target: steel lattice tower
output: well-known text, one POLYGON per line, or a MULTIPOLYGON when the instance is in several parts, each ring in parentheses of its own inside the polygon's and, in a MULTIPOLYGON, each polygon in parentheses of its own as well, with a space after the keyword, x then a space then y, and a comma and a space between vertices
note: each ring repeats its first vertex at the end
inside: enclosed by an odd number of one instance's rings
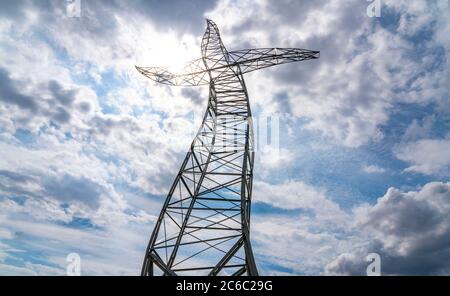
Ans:
POLYGON ((228 52, 222 42, 216 24, 207 19, 207 26, 201 45, 202 58, 187 63, 182 74, 175 75, 160 67, 136 67, 138 71, 150 79, 163 84, 188 86, 209 85, 209 97, 206 111, 200 129, 194 139, 169 192, 153 231, 147 248, 141 274, 146 275, 258 275, 250 241, 250 220, 254 155, 254 140, 250 106, 243 74, 260 69, 280 64, 319 58, 319 52, 294 48, 264 48, 239 50, 228 52))

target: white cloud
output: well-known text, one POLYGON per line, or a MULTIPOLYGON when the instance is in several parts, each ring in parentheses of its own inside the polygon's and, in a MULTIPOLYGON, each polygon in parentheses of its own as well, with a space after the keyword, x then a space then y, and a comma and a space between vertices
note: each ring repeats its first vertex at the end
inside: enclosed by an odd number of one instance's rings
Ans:
POLYGON ((282 209, 309 209, 314 211, 314 214, 320 216, 320 218, 332 217, 332 219, 340 219, 345 218, 345 212, 342 211, 337 204, 327 198, 326 194, 324 189, 311 186, 300 181, 289 180, 279 184, 272 185, 261 181, 255 181, 253 197, 254 202, 263 202, 282 209))
POLYGON ((292 164, 295 158, 294 152, 285 148, 269 147, 263 151, 256 151, 257 159, 257 164, 260 169, 260 173, 263 174, 267 173, 271 170, 275 169, 279 169, 282 167, 286 167, 292 164))
MULTIPOLYGON (((82 274, 87 275, 137 275, 140 267, 142 256, 148 237, 141 233, 148 233, 149 225, 141 226, 134 224, 129 224, 125 227, 112 228, 108 230, 84 229, 83 230, 49 223, 14 219, 2 222, 2 227, 6 227, 16 233, 16 240, 28 242, 22 246, 20 250, 15 250, 13 254, 7 256, 15 256, 17 260, 23 261, 24 269, 17 270, 14 274, 18 273, 23 274, 25 269, 34 274, 48 274, 47 271, 64 272, 67 264, 66 257, 69 253, 76 252, 80 254, 82 262, 82 274), (32 249, 27 252, 40 252, 47 254, 40 258, 41 261, 49 260, 48 270, 42 266, 36 266, 25 259, 21 259, 17 252, 24 252, 26 247, 32 245, 32 249), (125 249, 127 256, 123 256, 125 249), (59 267, 55 269, 49 266, 59 267)), ((14 266, 5 265, 5 272, 14 266)))
POLYGON ((279 268, 272 267, 275 265, 284 269, 288 269, 290 274, 321 274, 325 265, 339 254, 348 250, 353 246, 358 243, 358 238, 353 238, 350 233, 346 232, 346 224, 338 222, 331 222, 332 216, 328 222, 321 218, 316 218, 312 216, 296 215, 288 215, 290 216, 272 215, 265 215, 260 217, 253 215, 251 227, 251 235, 252 245, 261 274, 268 274, 279 268))
POLYGON ((378 166, 374 165, 367 165, 367 164, 362 167, 362 169, 363 171, 370 174, 375 173, 384 173, 385 171, 386 170, 378 166))
POLYGON ((395 155, 397 158, 406 162, 410 165, 405 171, 431 175, 432 174, 442 174, 446 175, 449 173, 450 159, 450 140, 444 139, 440 140, 436 139, 423 139, 413 142, 409 142, 399 145, 395 151, 395 155))

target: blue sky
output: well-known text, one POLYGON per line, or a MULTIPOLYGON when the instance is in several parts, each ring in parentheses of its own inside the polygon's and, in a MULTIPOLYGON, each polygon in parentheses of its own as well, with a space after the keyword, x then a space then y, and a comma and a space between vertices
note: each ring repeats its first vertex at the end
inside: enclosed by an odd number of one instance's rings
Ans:
POLYGON ((164 65, 176 70, 182 62, 200 57, 200 43, 207 17, 213 19, 220 28, 223 41, 229 50, 253 47, 298 47, 322 51, 319 60, 289 64, 247 74, 245 78, 254 116, 276 116, 280 122, 280 150, 257 151, 254 185, 251 236, 258 267, 261 274, 365 274, 367 254, 375 252, 381 255, 383 274, 450 274, 450 227, 449 38, 450 32, 449 1, 401 1, 381 0, 381 16, 371 18, 366 13, 371 1, 267 1, 81 1, 80 17, 71 17, 66 13, 67 1, 17 1, 0 3, 0 274, 65 274, 67 254, 75 252, 81 255, 82 275, 139 274, 145 248, 154 223, 206 105, 207 88, 175 88, 154 84, 136 72, 134 65, 164 65))

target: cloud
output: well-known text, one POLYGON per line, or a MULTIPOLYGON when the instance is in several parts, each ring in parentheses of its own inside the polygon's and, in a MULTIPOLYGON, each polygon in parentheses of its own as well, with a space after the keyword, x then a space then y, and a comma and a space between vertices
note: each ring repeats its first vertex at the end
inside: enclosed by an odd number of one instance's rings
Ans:
POLYGON ((379 253, 381 257, 381 272, 385 275, 399 274, 404 275, 435 275, 448 274, 450 270, 449 259, 450 251, 450 183, 433 182, 425 185, 418 191, 403 192, 391 187, 384 196, 380 198, 374 206, 362 207, 356 210, 356 216, 357 224, 364 230, 369 232, 373 235, 373 239, 367 246, 342 254, 326 266, 325 271, 332 274, 364 274, 368 263, 364 261, 368 254, 374 252, 379 253))
POLYGON ((16 267, 10 264, 2 264, 1 272, 5 274, 16 274, 21 275, 25 274, 44 275, 53 274, 64 275, 67 264, 66 257, 69 253, 76 252, 81 256, 81 271, 83 275, 136 275, 141 265, 142 254, 148 237, 141 235, 141 231, 147 229, 131 223, 127 228, 119 227, 104 231, 96 229, 77 229, 70 227, 43 222, 33 222, 15 219, 1 222, 3 226, 14 231, 17 235, 15 241, 20 242, 21 247, 6 255, 18 263, 16 267), (37 267, 33 260, 36 257, 40 263, 37 267), (24 252, 29 253, 28 257, 19 256, 24 252), (127 256, 122 256, 125 249, 127 256))
POLYGON ((13 80, 9 77, 9 73, 6 69, 0 68, 0 100, 7 103, 14 104, 22 108, 30 110, 36 112, 38 108, 37 105, 32 97, 27 95, 22 94, 17 88, 13 80))
POLYGON ((54 275, 65 275, 60 268, 53 268, 45 265, 39 264, 35 264, 27 262, 23 267, 18 267, 10 265, 4 265, 0 271, 0 275, 5 276, 23 276, 54 275))
POLYGON ((385 171, 386 170, 382 168, 375 165, 364 165, 362 168, 363 171, 370 174, 375 173, 384 173, 385 171))
POLYGON ((86 204, 90 206, 95 208, 99 206, 99 199, 101 194, 105 189, 88 179, 84 178, 75 178, 69 175, 65 175, 60 178, 51 180, 45 180, 43 183, 45 191, 48 195, 54 198, 63 202, 69 202, 78 201, 86 204))
POLYGON ((254 181, 254 191, 252 197, 252 205, 256 209, 252 211, 251 234, 252 244, 261 274, 281 274, 285 272, 292 274, 321 274, 324 267, 339 254, 348 251, 353 246, 361 243, 366 238, 356 236, 351 226, 353 217, 341 208, 327 196, 325 190, 296 180, 291 180, 278 184, 270 184, 259 181, 254 181), (263 204, 271 207, 275 210, 264 212, 258 212, 258 207, 263 204))
POLYGON ((73 117, 80 118, 90 109, 86 101, 94 97, 91 91, 84 86, 75 86, 73 83, 62 80, 39 80, 39 73, 36 78, 28 73, 23 76, 14 69, 7 69, 0 66, 0 83, 1 87, 0 96, 0 100, 4 103, 0 108, 0 114, 16 128, 35 130, 44 124, 56 124, 61 125, 69 123, 73 117), (13 78, 13 73, 16 78, 13 78))
POLYGON ((8 2, 2 3, 1 15, 4 17, 6 17, 14 19, 20 16, 21 18, 22 14, 22 10, 21 9, 25 1, 24 0, 20 0, 18 1, 12 2, 8 2))
POLYGON ((422 121, 418 121, 417 119, 414 119, 412 123, 409 125, 404 134, 402 138, 403 142, 417 140, 422 138, 426 138, 431 134, 433 126, 433 124, 436 120, 435 116, 432 115, 423 119, 422 121))
POLYGON ((204 18, 203 16, 204 12, 214 7, 217 1, 206 1, 198 0, 190 1, 177 0, 169 2, 161 3, 156 4, 152 2, 144 2, 132 3, 126 6, 127 9, 134 9, 135 12, 141 14, 146 17, 157 26, 162 27, 159 29, 168 28, 173 28, 178 30, 176 31, 186 32, 186 31, 198 34, 202 34, 204 29, 204 18))
POLYGON ((254 192, 253 194, 254 202, 263 202, 277 208, 286 209, 307 209, 314 210, 314 214, 323 217, 328 216, 335 218, 345 216, 345 213, 341 210, 337 204, 329 200, 327 197, 324 189, 318 188, 304 183, 300 181, 289 180, 279 184, 271 184, 260 181, 254 181, 254 192))
MULTIPOLYGON (((4 200, 0 202, 4 212, 11 214, 13 213, 17 215, 25 214, 25 215, 34 219, 38 221, 48 221, 68 223, 72 221, 74 217, 77 213, 71 213, 62 207, 59 203, 47 198, 43 197, 41 198, 29 198, 24 201, 22 205, 19 203, 9 199, 4 200)), ((11 239, 15 237, 11 237, 11 239)))
POLYGON ((66 106, 70 106, 73 102, 75 100, 76 94, 76 90, 70 89, 71 90, 66 90, 60 85, 58 81, 54 80, 50 80, 48 84, 49 89, 53 95, 53 97, 63 105, 66 106))
POLYGON ((219 24, 225 43, 230 48, 252 47, 289 46, 321 50, 321 56, 318 60, 282 66, 248 75, 250 97, 252 102, 271 112, 283 110, 284 101, 279 101, 277 94, 284 92, 289 100, 290 112, 297 116, 311 119, 306 126, 327 136, 348 147, 360 147, 372 141, 380 141, 383 137, 382 127, 387 124, 393 107, 400 103, 415 103, 444 102, 447 85, 444 65, 438 63, 443 57, 439 52, 445 45, 440 38, 435 38, 424 53, 422 42, 409 38, 429 29, 432 39, 438 36, 440 29, 429 25, 428 19, 443 19, 435 14, 436 6, 423 1, 402 1, 400 5, 388 0, 382 11, 393 11, 404 17, 404 21, 387 26, 375 19, 366 16, 367 3, 363 1, 351 1, 343 4, 336 1, 303 1, 298 4, 267 1, 242 1, 238 4, 232 1, 220 1, 216 8, 206 14, 219 24), (415 26, 408 26, 405 22, 414 19, 415 26), (296 4, 303 8, 296 9, 296 4))
POLYGON ((257 160, 258 164, 261 164, 260 173, 264 174, 269 172, 269 171, 274 169, 278 169, 283 166, 288 166, 293 163, 295 156, 292 151, 285 148, 280 148, 269 145, 261 149, 256 149, 257 160))
POLYGON ((317 275, 322 273, 325 265, 335 258, 337 254, 345 252, 358 243, 358 239, 353 237, 346 230, 346 223, 335 222, 333 224, 331 215, 329 220, 320 219, 307 215, 270 215, 259 216, 252 212, 251 233, 251 238, 256 260, 260 273, 266 275, 276 275, 284 272, 293 275, 317 275))
POLYGON ((406 162, 410 165, 405 171, 425 174, 430 175, 434 174, 441 175, 439 174, 447 175, 449 174, 450 158, 450 140, 444 139, 424 139, 416 141, 401 144, 396 148, 395 155, 398 159, 406 162))

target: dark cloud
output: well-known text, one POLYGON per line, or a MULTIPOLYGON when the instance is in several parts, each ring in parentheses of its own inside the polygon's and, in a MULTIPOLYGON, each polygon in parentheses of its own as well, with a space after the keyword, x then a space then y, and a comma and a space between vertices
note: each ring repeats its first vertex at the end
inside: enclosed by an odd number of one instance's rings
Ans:
MULTIPOLYGON (((333 30, 328 30, 327 34, 312 34, 306 39, 294 39, 288 40, 289 44, 285 44, 286 40, 278 31, 269 30, 272 39, 276 46, 289 47, 295 47, 321 51, 320 60, 307 61, 279 67, 274 78, 279 82, 292 84, 307 83, 315 78, 322 67, 330 67, 331 65, 347 59, 351 62, 350 57, 355 53, 349 53, 348 48, 348 42, 354 42, 358 28, 366 26, 367 21, 366 10, 366 2, 343 2, 338 9, 328 8, 333 15, 333 19, 332 24, 333 30), (344 39, 348 41, 343 43, 344 39)), ((302 24, 307 15, 314 15, 314 9, 322 7, 320 3, 328 1, 303 1, 301 2, 294 2, 290 5, 282 9, 283 5, 272 5, 274 13, 277 14, 283 25, 294 25, 296 21, 302 24), (296 18, 295 14, 302 14, 296 18)))
POLYGON ((108 135, 115 130, 118 131, 122 131, 128 133, 135 131, 136 132, 141 130, 136 121, 130 118, 118 118, 110 116, 100 116, 96 115, 91 119, 89 124, 91 128, 89 132, 93 135, 97 134, 104 135, 108 135))
POLYGON ((4 169, 0 171, 0 192, 5 193, 11 196, 37 197, 36 192, 30 192, 28 188, 27 189, 27 184, 40 182, 37 178, 17 172, 12 171, 4 169))
POLYGON ((55 99, 65 106, 70 106, 75 99, 77 92, 76 90, 72 89, 68 90, 64 89, 63 88, 59 83, 59 82, 55 80, 51 80, 48 84, 48 87, 52 94, 55 99))
MULTIPOLYGON (((21 196, 25 198, 51 198, 61 202, 70 204, 76 202, 84 203, 90 207, 95 209, 99 207, 99 203, 100 195, 107 191, 104 187, 93 181, 83 177, 77 177, 67 174, 60 177, 54 177, 44 176, 31 172, 26 173, 16 172, 9 170, 0 170, 0 190, 10 196, 21 196), (30 190, 27 184, 40 184, 41 190, 30 190)), ((31 188, 37 188, 35 186, 31 188)))
POLYGON ((68 123, 70 120, 71 116, 70 114, 65 108, 61 107, 57 107, 55 112, 52 114, 51 119, 61 124, 68 123))
POLYGON ((276 94, 275 95, 274 99, 275 99, 279 107, 279 110, 286 113, 290 111, 291 109, 289 97, 289 94, 286 92, 280 92, 276 94))
POLYGON ((81 177, 76 177, 69 175, 65 175, 60 178, 52 178, 42 181, 45 189, 45 194, 49 195, 57 200, 65 202, 81 202, 93 208, 98 208, 99 204, 99 198, 101 194, 105 189, 98 184, 88 179, 81 177))
POLYGON ((22 17, 23 13, 22 7, 27 2, 23 0, 18 0, 16 1, 0 1, 0 16, 1 16, 13 19, 20 17, 22 17))
POLYGON ((204 13, 209 10, 214 8, 216 1, 209 1, 195 0, 191 1, 179 0, 168 1, 148 0, 143 0, 139 1, 127 2, 123 4, 123 9, 132 9, 139 13, 146 15, 152 23, 158 26, 158 29, 163 31, 169 28, 178 30, 181 33, 190 32, 194 34, 201 34, 204 30, 205 24, 204 17, 204 13))
POLYGON ((22 174, 15 172, 7 170, 0 170, 0 176, 5 177, 10 181, 23 183, 29 181, 34 179, 29 176, 26 176, 22 174))
POLYGON ((450 270, 450 214, 450 183, 433 182, 426 185, 419 192, 402 192, 392 188, 366 213, 361 222, 363 229, 374 232, 376 237, 370 245, 351 253, 342 254, 335 260, 326 266, 326 272, 334 274, 364 275, 368 264, 365 259, 369 253, 375 252, 381 255, 381 273, 387 275, 431 275, 448 274, 450 270))
MULTIPOLYGON (((81 16, 80 21, 75 21, 66 25, 73 25, 75 29, 83 34, 103 39, 109 39, 113 36, 119 25, 116 18, 116 14, 122 16, 139 14, 145 16, 148 20, 156 25, 159 30, 164 31, 168 29, 174 29, 182 33, 189 32, 197 34, 203 32, 205 24, 203 15, 206 11, 213 8, 216 4, 215 0, 209 1, 195 0, 191 1, 177 0, 168 1, 148 0, 123 1, 113 0, 101 0, 99 1, 82 1, 81 6, 81 16)), ((50 1, 36 1, 33 5, 37 8, 44 11, 43 18, 47 21, 51 21, 55 14, 65 18, 66 5, 66 1, 50 1)))
POLYGON ((193 88, 188 87, 181 89, 181 94, 186 97, 191 99, 195 104, 199 104, 203 102, 204 101, 200 91, 193 88))
POLYGON ((41 29, 40 34, 46 34, 49 41, 54 41, 54 35, 58 35, 63 28, 66 31, 78 34, 85 38, 95 40, 99 46, 116 41, 111 37, 116 35, 117 30, 119 26, 115 15, 128 10, 120 6, 118 1, 89 1, 81 0, 81 12, 79 18, 71 18, 67 16, 67 1, 49 0, 41 0, 39 1, 0 1, 0 15, 3 13, 12 19, 18 22, 25 18, 26 12, 38 13, 39 17, 39 26, 41 29), (63 22, 64 28, 61 27, 61 21, 63 22))
POLYGON ((366 260, 369 253, 376 253, 380 255, 381 271, 381 275, 445 275, 450 273, 450 264, 447 262, 450 257, 450 251, 449 246, 450 242, 448 238, 440 242, 446 244, 439 248, 428 252, 409 254, 403 256, 393 253, 391 249, 386 249, 382 242, 375 240, 366 248, 350 253, 344 253, 332 262, 327 265, 325 269, 327 274, 340 275, 367 275, 366 269, 371 262, 366 260))
POLYGON ((88 102, 82 102, 78 104, 78 108, 81 112, 86 113, 88 113, 91 109, 92 108, 90 103, 88 102))
POLYGON ((285 23, 292 25, 301 25, 306 19, 310 13, 314 13, 314 9, 323 8, 327 4, 328 0, 313 0, 301 1, 281 0, 276 1, 269 1, 267 9, 271 11, 271 15, 274 19, 278 19, 285 23))
POLYGON ((47 112, 50 117, 50 119, 60 124, 68 123, 71 119, 71 115, 69 111, 72 105, 76 98, 78 91, 77 89, 65 89, 59 82, 55 80, 48 81, 48 88, 53 98, 53 102, 50 103, 52 108, 47 112))
POLYGON ((33 97, 24 94, 20 92, 15 81, 10 78, 9 73, 6 69, 0 67, 0 101, 2 101, 11 104, 16 105, 21 108, 29 110, 35 112, 39 109, 33 97))
MULTIPOLYGON (((76 99, 78 89, 70 88, 69 89, 65 88, 56 80, 50 80, 47 84, 41 85, 39 90, 35 90, 36 95, 33 96, 21 93, 20 89, 24 83, 23 81, 13 80, 6 69, 0 67, 0 101, 20 107, 31 112, 31 116, 36 116, 41 115, 48 118, 50 120, 60 124, 68 123, 71 118, 71 112, 73 103, 76 99), (42 100, 39 93, 46 91, 50 92, 51 99, 47 100, 42 100), (42 101, 38 104, 38 100, 42 101)), ((77 108, 83 112, 87 112, 91 109, 89 103, 85 103, 77 108)), ((28 117, 24 119, 27 121, 31 118, 28 117)))

